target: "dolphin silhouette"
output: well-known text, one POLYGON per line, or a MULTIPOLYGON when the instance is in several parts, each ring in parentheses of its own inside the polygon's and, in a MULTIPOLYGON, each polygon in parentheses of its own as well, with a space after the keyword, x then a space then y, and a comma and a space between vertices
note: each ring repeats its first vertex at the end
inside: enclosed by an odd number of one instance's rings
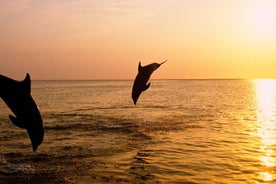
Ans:
POLYGON ((25 79, 22 82, 16 81, 7 77, 0 75, 0 96, 14 114, 16 116, 8 115, 13 124, 21 128, 26 129, 31 141, 33 151, 36 151, 38 147, 43 141, 44 133, 43 122, 40 113, 36 104, 31 95, 31 81, 30 76, 27 72, 25 79))
POLYGON ((150 83, 147 84, 148 80, 149 82, 150 77, 154 71, 158 68, 164 63, 168 60, 165 60, 165 61, 159 64, 160 63, 153 63, 145 66, 141 66, 141 62, 139 62, 138 69, 138 73, 136 77, 133 85, 132 94, 132 98, 135 105, 136 105, 138 99, 142 92, 146 90, 150 87, 150 83))

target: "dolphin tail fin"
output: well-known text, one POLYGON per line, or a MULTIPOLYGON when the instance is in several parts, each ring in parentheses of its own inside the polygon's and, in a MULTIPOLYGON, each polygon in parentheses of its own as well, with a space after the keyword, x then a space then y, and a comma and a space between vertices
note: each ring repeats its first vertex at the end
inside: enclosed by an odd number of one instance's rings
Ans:
POLYGON ((24 129, 25 129, 27 128, 21 125, 19 120, 15 117, 11 115, 9 115, 9 117, 13 124, 18 127, 24 129))
POLYGON ((148 83, 148 84, 144 86, 143 91, 145 91, 150 87, 150 83, 148 83))

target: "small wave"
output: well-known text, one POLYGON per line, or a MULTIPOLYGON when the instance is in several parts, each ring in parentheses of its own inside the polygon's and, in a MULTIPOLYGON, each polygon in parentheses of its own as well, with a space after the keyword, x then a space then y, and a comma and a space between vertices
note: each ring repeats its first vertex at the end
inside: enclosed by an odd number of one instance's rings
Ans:
POLYGON ((130 122, 123 122, 125 123, 113 124, 102 124, 97 126, 98 129, 104 131, 113 131, 128 132, 128 133, 132 132, 139 127, 137 126, 139 125, 134 124, 130 122))
POLYGON ((32 173, 36 170, 31 166, 29 165, 24 163, 20 164, 14 164, 6 161, 6 159, 1 154, 0 159, 0 172, 3 173, 15 173, 19 172, 28 173, 32 173))
POLYGON ((125 123, 114 124, 102 125, 98 125, 98 128, 101 129, 114 129, 129 128, 135 128, 139 125, 136 125, 130 122, 123 122, 125 123))

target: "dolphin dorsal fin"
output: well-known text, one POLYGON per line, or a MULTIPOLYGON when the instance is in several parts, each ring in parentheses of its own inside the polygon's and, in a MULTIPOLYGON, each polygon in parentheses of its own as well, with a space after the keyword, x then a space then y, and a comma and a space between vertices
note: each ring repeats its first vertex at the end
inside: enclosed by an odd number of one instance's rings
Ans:
POLYGON ((24 90, 26 90, 26 91, 29 95, 31 92, 31 82, 29 73, 27 73, 25 79, 22 81, 24 90))
POLYGON ((138 67, 138 72, 140 72, 142 68, 141 63, 140 61, 138 67))

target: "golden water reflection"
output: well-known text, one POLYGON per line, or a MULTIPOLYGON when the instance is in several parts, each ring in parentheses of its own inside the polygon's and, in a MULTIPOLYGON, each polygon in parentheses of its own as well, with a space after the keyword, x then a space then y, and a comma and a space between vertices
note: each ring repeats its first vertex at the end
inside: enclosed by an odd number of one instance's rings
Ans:
POLYGON ((256 89, 256 94, 257 116, 257 131, 258 135, 261 139, 261 144, 260 151, 262 155, 260 158, 261 163, 264 167, 263 171, 260 172, 260 176, 263 181, 271 181, 276 179, 275 174, 272 168, 276 166, 275 154, 276 154, 274 149, 276 145, 276 87, 276 80, 264 79, 260 79, 258 80, 254 80, 255 85, 256 89))

